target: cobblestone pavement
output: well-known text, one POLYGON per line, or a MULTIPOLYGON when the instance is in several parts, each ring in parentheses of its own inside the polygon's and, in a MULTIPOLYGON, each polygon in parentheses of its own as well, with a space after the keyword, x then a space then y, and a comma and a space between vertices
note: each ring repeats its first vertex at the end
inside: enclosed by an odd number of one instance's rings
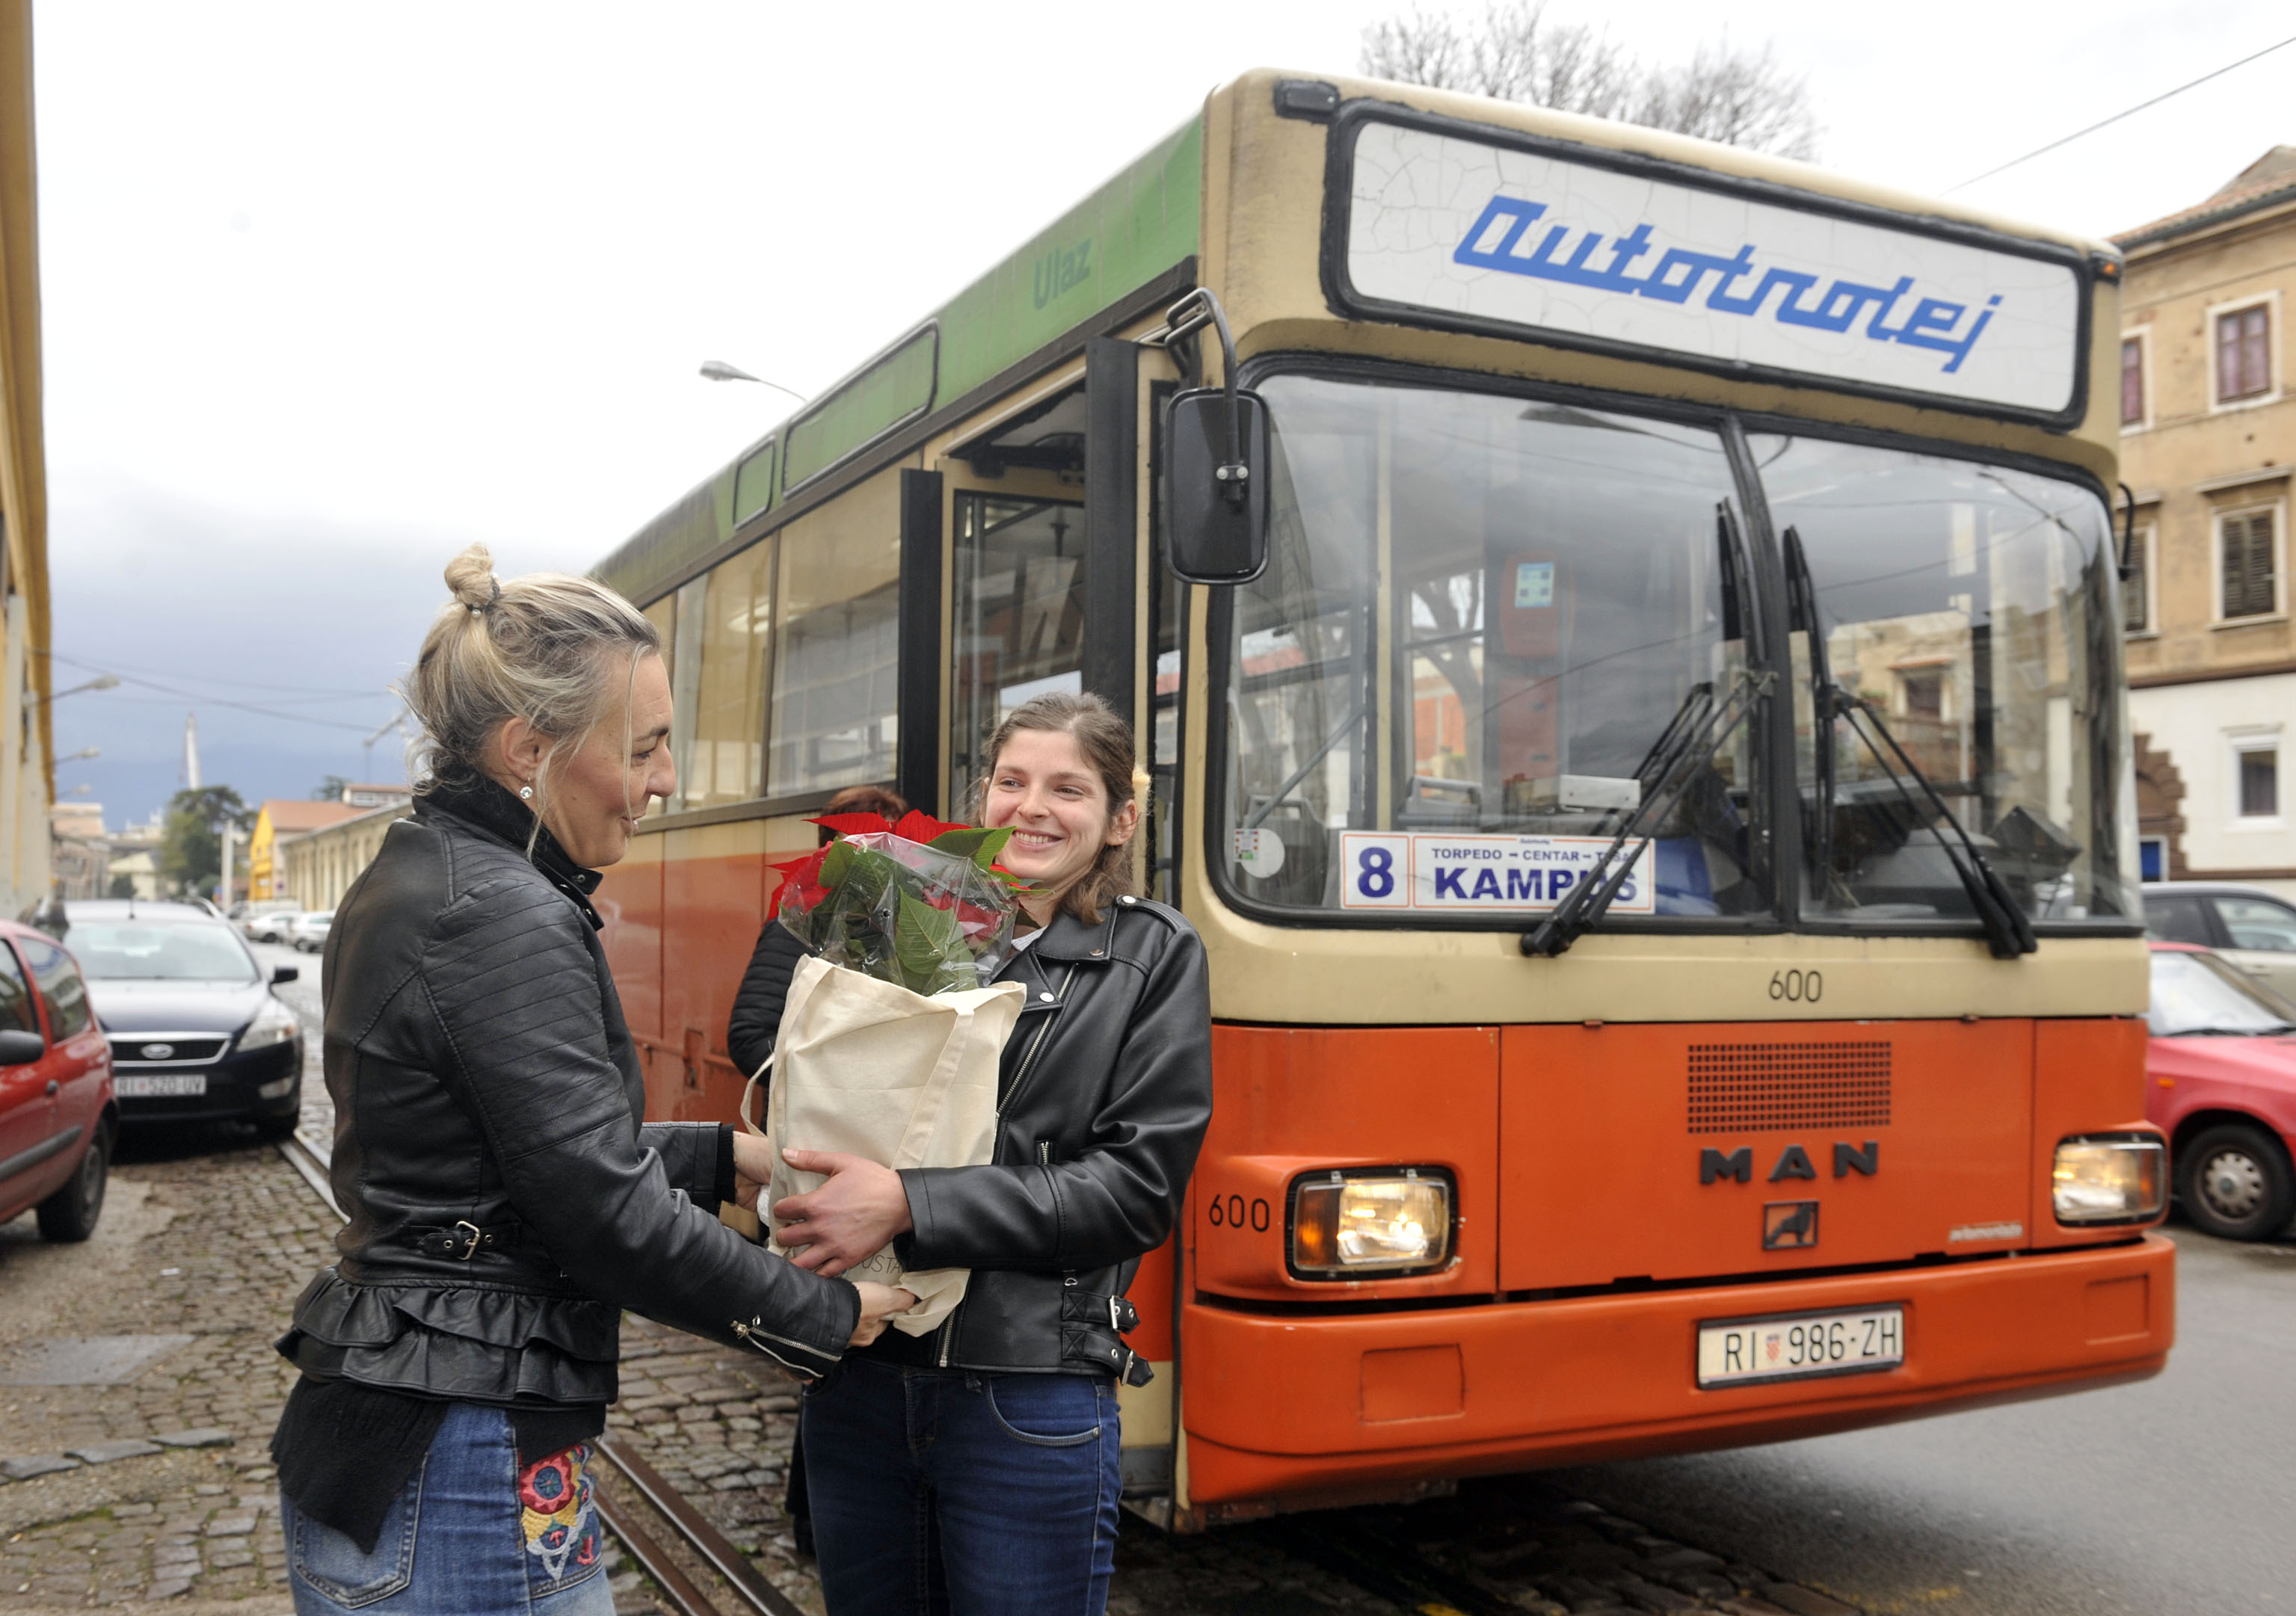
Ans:
POLYGON ((28 1215, 0 1229, 0 1375, 102 1370, 102 1347, 81 1343, 40 1352, 36 1343, 149 1336, 144 1363, 122 1362, 118 1384, 0 1384, 0 1469, 45 1473, 0 1484, 0 1612, 57 1609, 182 1596, 189 1605, 285 1611, 282 1553, 266 1444, 291 1377, 271 1347, 294 1294, 324 1259, 334 1220, 271 1147, 221 1132, 159 1147, 128 1137, 95 1237, 83 1246, 45 1245, 28 1215))
MULTIPOLYGON (((271 1346, 308 1277, 331 1258, 334 1217, 278 1155, 234 1128, 127 1138, 96 1238, 79 1247, 44 1245, 29 1215, 0 1228, 0 1377, 62 1364, 88 1372, 111 1361, 114 1384, 0 1384, 0 1612, 16 1613, 158 1600, 175 1612, 283 1612, 290 1609, 267 1443, 291 1376, 271 1346)), ((1330 1547, 1383 1539, 1520 1610, 1542 1612, 1714 1612, 1828 1616, 1849 1608, 1570 1498, 1529 1478, 1469 1485, 1459 1497, 1396 1510, 1296 1518, 1175 1538, 1126 1516, 1109 1608, 1114 1616, 1386 1616, 1423 1602, 1393 1603, 1357 1582, 1361 1567, 1330 1547)), ((625 1321, 623 1391, 610 1432, 649 1462, 803 1611, 823 1611, 812 1562, 800 1555, 782 1506, 798 1407, 793 1387, 760 1360, 633 1318, 625 1321)), ((324 1150, 332 1130, 313 1037, 308 1042, 303 1132, 324 1150)), ((267 962, 299 964, 304 977, 282 992, 316 1031, 317 959, 260 948, 267 962)), ((623 1612, 666 1611, 642 1577, 622 1565, 612 1579, 623 1612)))

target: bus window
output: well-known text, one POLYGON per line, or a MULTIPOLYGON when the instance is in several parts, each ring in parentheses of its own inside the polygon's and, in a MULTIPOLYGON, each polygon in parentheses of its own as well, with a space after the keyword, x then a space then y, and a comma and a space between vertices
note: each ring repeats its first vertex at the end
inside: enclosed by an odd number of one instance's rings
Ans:
MULTIPOLYGON (((1777 530, 1797 535, 1818 608, 1823 675, 1874 711, 2036 920, 2136 913, 2119 870, 2117 807, 2122 753, 2117 691, 2117 589, 2107 514, 2095 494, 2071 482, 1931 455, 1803 437, 1757 437, 1752 445, 1777 530)), ((1944 849, 1942 820, 1908 797, 1849 720, 1814 722, 1810 635, 1794 634, 1798 771, 1805 804, 1806 910, 1834 918, 1877 924, 1974 917, 1944 849), (1830 777, 1831 802, 1816 800, 1830 777)))
POLYGON ((711 570, 699 590, 692 614, 681 613, 681 630, 690 622, 693 666, 674 669, 680 806, 690 810, 750 800, 761 795, 766 658, 771 628, 770 583, 773 541, 758 543, 711 570))
POLYGON ((956 499, 952 635, 951 800, 958 818, 971 817, 987 742, 1004 718, 1029 698, 1053 691, 1080 692, 1084 584, 1084 538, 1079 507, 1073 503, 963 493, 956 499))
POLYGON ((897 470, 887 470, 786 527, 781 533, 767 794, 770 797, 892 779, 895 767, 899 535, 897 470))
MULTIPOLYGON (((1736 497, 1721 438, 1713 430, 1500 396, 1346 383, 1294 375, 1262 386, 1274 419, 1274 559, 1260 581, 1234 592, 1226 750, 1226 876, 1250 900, 1292 908, 1520 918, 1549 906, 1636 801, 1652 747, 1700 687, 1733 688, 1743 665, 1731 545, 1717 518, 1736 497)), ((1614 913, 1741 915, 1764 908, 1747 730, 1706 757, 1614 913)))

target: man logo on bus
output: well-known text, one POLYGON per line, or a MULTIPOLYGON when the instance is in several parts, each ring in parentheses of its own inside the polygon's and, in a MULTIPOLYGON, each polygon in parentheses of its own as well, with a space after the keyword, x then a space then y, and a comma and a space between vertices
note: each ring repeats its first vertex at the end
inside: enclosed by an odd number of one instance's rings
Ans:
POLYGON ((1762 1249, 1767 1250, 1813 1248, 1817 1244, 1818 1203, 1811 1201, 1769 1204, 1764 1207, 1762 1249))

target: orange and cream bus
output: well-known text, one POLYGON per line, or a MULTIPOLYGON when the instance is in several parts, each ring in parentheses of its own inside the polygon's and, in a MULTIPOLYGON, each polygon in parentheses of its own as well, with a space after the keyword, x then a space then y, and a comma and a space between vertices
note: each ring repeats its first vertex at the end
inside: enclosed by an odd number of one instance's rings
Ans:
POLYGON ((1125 1479, 1136 1508, 1183 1529, 1316 1504, 1423 1497, 1472 1473, 1780 1439, 2153 1375, 2174 1332, 2161 1139, 2142 1121, 2145 998, 2113 527, 2118 263, 2106 246, 1671 135, 1421 89, 1254 71, 1219 89, 1171 136, 686 496, 600 567, 666 632, 680 783, 602 889, 612 961, 658 1117, 732 1118, 743 1079, 724 1053, 728 1008, 774 885, 767 863, 813 845, 808 817, 843 786, 889 782, 917 806, 962 815, 999 714, 1038 690, 1086 688, 1135 717, 1154 785, 1141 879, 1193 919, 1211 958, 1217 1107, 1177 1235, 1132 1283, 1153 1383, 1125 1393, 1125 1479))

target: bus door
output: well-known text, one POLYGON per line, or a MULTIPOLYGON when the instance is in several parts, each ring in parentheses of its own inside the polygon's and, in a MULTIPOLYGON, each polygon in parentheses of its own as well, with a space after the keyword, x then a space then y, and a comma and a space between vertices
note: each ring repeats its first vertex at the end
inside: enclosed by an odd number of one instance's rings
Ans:
MULTIPOLYGON (((1054 380, 982 432, 958 444, 943 462, 949 572, 943 661, 947 670, 945 810, 949 818, 976 818, 988 741, 1000 722, 1030 697, 1054 691, 1096 693, 1132 722, 1152 786, 1139 871, 1151 895, 1168 894, 1171 852, 1178 844, 1167 796, 1178 744, 1178 600, 1148 541, 1151 453, 1144 429, 1175 373, 1168 359, 1122 340, 1089 342, 1082 367, 1054 380)), ((1160 1371, 1150 1386, 1122 1389, 1126 1493, 1148 1497, 1171 1490, 1176 1376, 1173 1371, 1174 1274, 1170 1245, 1144 1259, 1128 1290, 1142 1319, 1127 1342, 1160 1371)))

